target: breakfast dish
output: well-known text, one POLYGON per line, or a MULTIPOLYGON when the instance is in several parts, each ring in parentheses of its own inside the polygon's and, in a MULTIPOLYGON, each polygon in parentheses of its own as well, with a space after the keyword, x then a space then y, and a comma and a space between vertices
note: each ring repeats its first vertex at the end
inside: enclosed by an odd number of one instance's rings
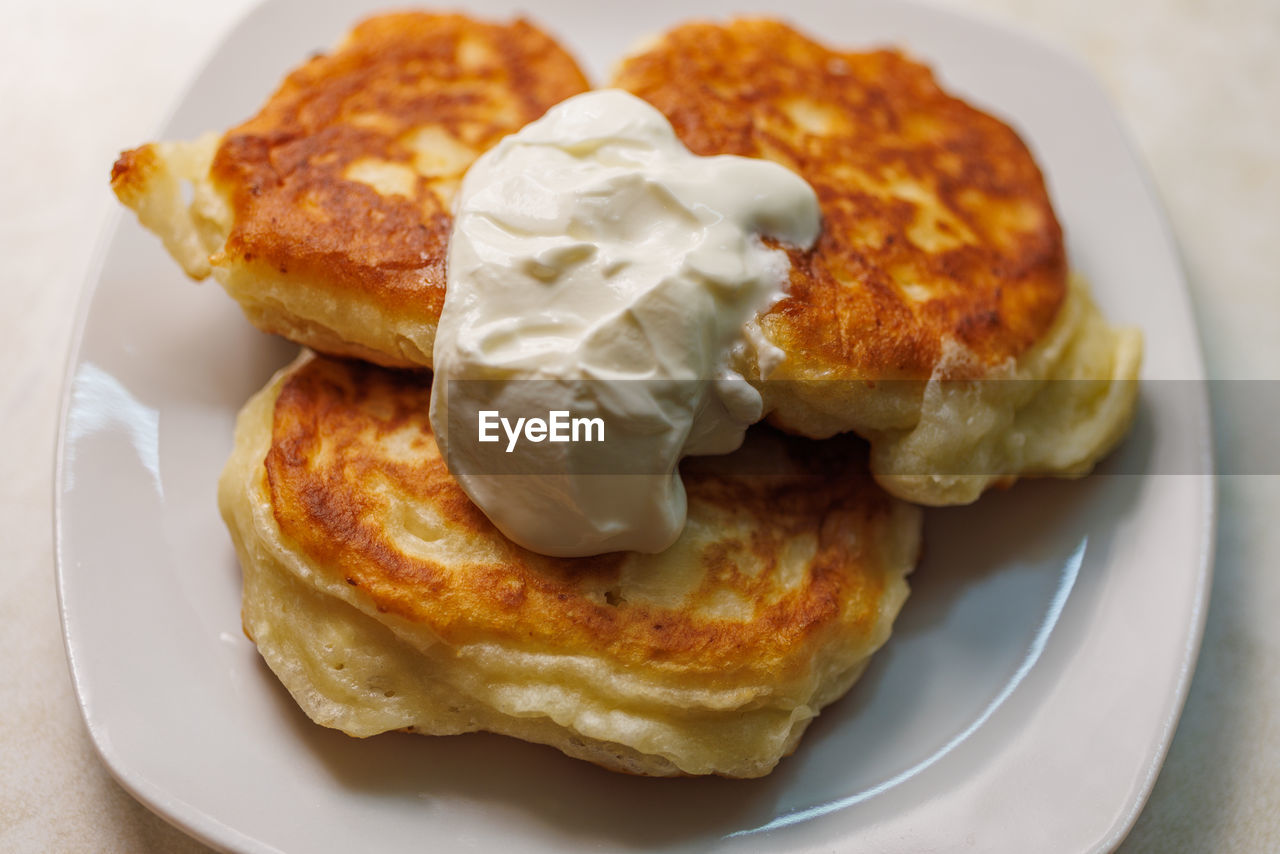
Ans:
POLYGON ((114 190, 194 277, 214 274, 256 325, 323 352, 395 367, 435 367, 438 393, 458 379, 501 380, 507 406, 577 407, 643 439, 617 456, 663 456, 657 478, 561 470, 573 457, 515 476, 468 464, 446 444, 447 395, 431 396, 430 378, 305 356, 246 406, 219 500, 245 572, 244 630, 312 719, 361 737, 396 728, 437 735, 486 729, 548 744, 616 771, 761 777, 792 750, 818 709, 845 693, 889 632, 918 550, 919 515, 873 486, 922 504, 964 504, 1022 474, 1082 474, 1120 438, 1132 414, 1141 337, 1108 327, 1080 281, 1069 280, 1062 234, 1034 159, 1011 128, 938 89, 928 69, 893 51, 834 52, 775 19, 682 24, 621 62, 610 91, 592 92, 568 53, 530 23, 492 24, 460 15, 398 13, 363 20, 338 47, 295 70, 256 117, 219 137, 148 145, 123 154, 111 173, 114 190), (683 453, 724 453, 760 417, 846 453, 826 460, 822 482, 709 476, 676 464, 683 453), (554 379, 565 393, 553 404, 521 379, 554 379), (860 443, 828 439, 850 430, 870 439, 869 475, 860 443), (707 387, 673 408, 688 379, 707 387))
POLYGON ((255 325, 326 353, 358 357, 389 366, 429 365, 434 331, 443 304, 450 203, 464 172, 478 154, 560 101, 588 87, 576 63, 550 37, 524 20, 499 25, 456 14, 401 13, 376 16, 358 24, 333 52, 314 57, 290 74, 255 117, 222 135, 209 134, 195 141, 152 143, 122 154, 111 174, 113 190, 163 242, 188 275, 201 280, 212 273, 255 325))
POLYGON ((814 438, 852 430, 872 441, 872 469, 886 489, 913 502, 934 505, 971 503, 991 484, 1011 482, 1018 474, 1084 474, 1120 440, 1133 415, 1141 353, 1140 333, 1108 327, 1080 279, 1070 279, 1062 235, 1036 162, 1012 128, 939 89, 929 69, 895 51, 847 52, 829 49, 776 20, 745 18, 724 24, 696 22, 672 29, 620 63, 612 83, 649 101, 670 119, 683 142, 699 155, 729 153, 775 160, 804 177, 819 195, 825 227, 812 252, 793 251, 789 293, 758 321, 766 338, 786 355, 776 366, 742 365, 762 390, 771 422, 814 438))
MULTIPOLYGON (((1212 556, 1213 494, 1211 478, 1103 477, 1024 484, 966 507, 929 513, 928 547, 893 637, 846 700, 827 707, 791 757, 763 780, 655 781, 608 773, 535 745, 481 734, 434 740, 394 734, 357 741, 308 721, 242 631, 241 571, 211 493, 229 451, 235 413, 294 352, 280 340, 257 333, 219 290, 176 287, 177 269, 154 238, 127 217, 110 231, 92 278, 69 365, 56 487, 58 584, 69 663, 87 729, 111 773, 150 809, 220 850, 342 852, 376 844, 384 852, 463 849, 556 852, 614 849, 676 851, 945 850, 959 838, 984 851, 1062 853, 1111 848, 1137 814, 1173 732, 1198 643, 1212 556)), ((945 88, 1013 121, 1043 167, 1069 242, 1071 265, 1085 274, 1106 317, 1143 325, 1150 374, 1196 381, 1204 375, 1178 257, 1139 162, 1101 88, 1078 63, 1009 30, 911 0, 856 0, 846 5, 794 0, 772 12, 836 46, 897 45, 930 62, 945 88)), ((188 139, 241 121, 280 80, 287 63, 329 43, 372 6, 267 0, 226 36, 155 139, 188 139)), ((573 1, 535 10, 599 82, 637 36, 667 31, 692 14, 731 15, 740 9, 658 0, 610 11, 573 1)), ((1171 471, 1194 452, 1201 471, 1212 471, 1206 405, 1176 406, 1155 394, 1144 399, 1138 428, 1105 466, 1112 473, 1171 471)), ((474 0, 467 10, 477 15, 507 15, 503 4, 474 0)))
POLYGON ((908 591, 904 577, 914 567, 919 549, 920 510, 884 494, 864 472, 865 449, 855 440, 820 443, 763 432, 733 455, 686 468, 690 520, 675 545, 656 556, 622 552, 572 559, 547 557, 519 548, 502 536, 460 489, 440 458, 422 402, 429 396, 429 378, 345 361, 303 356, 249 403, 238 420, 235 449, 220 482, 219 503, 244 569, 244 626, 269 665, 312 719, 358 737, 399 729, 435 735, 487 730, 547 744, 616 771, 649 775, 762 776, 793 749, 818 710, 845 693, 886 638, 908 591), (757 474, 768 456, 770 476, 757 474))
MULTIPOLYGON (((545 743, 612 769, 646 775, 762 776, 792 750, 819 709, 844 694, 889 633, 918 551, 920 512, 881 493, 865 470, 865 448, 853 439, 828 444, 824 476, 796 480, 690 474, 687 526, 684 491, 656 555, 548 543, 545 554, 597 555, 568 561, 526 551, 493 528, 494 507, 471 504, 435 444, 427 411, 431 379, 325 359, 303 360, 253 399, 240 419, 235 450, 221 483, 220 504, 245 574, 244 628, 270 666, 312 719, 359 737, 397 728, 434 735, 487 730, 545 743)), ((393 366, 428 366, 444 302, 452 202, 472 161, 500 139, 587 86, 572 58, 530 23, 492 24, 460 15, 401 13, 365 19, 332 53, 317 56, 292 73, 257 116, 220 137, 147 145, 122 155, 112 172, 112 187, 193 277, 214 274, 257 326, 327 353, 393 366)), ((663 117, 632 95, 582 94, 591 101, 565 122, 567 170, 580 158, 572 132, 608 103, 619 135, 601 169, 656 134, 679 146, 663 117), (650 116, 639 138, 628 138, 635 108, 650 116)), ((752 159, 719 158, 743 176, 764 175, 806 204, 807 244, 819 228, 816 201, 808 185, 786 170, 752 159)), ((756 290, 785 282, 786 255, 757 247, 756 290)), ((737 258, 730 251, 692 261, 691 286, 737 258)), ((533 508, 535 530, 554 532, 560 499, 533 508)), ((705 449, 730 450, 760 411, 757 394, 754 415, 705 449)), ((513 198, 513 217, 542 217, 525 188, 513 198)), ((503 313, 542 317, 498 296, 489 305, 502 327, 503 313)), ((751 308, 720 334, 727 349, 756 311, 751 308)), ((652 225, 640 220, 611 236, 624 245, 652 225)), ((665 365, 686 342, 678 336, 653 358, 665 365)), ((612 331, 597 337, 614 349, 622 338, 612 331)), ((724 245, 751 246, 746 230, 724 245)), ((706 206, 690 197, 686 220, 706 206)), ((544 490, 542 475, 516 479, 544 490)), ((763 217, 745 207, 742 227, 763 217)), ((493 212, 479 218, 482 229, 497 223, 493 212)), ((500 478, 499 499, 516 485, 500 478)))

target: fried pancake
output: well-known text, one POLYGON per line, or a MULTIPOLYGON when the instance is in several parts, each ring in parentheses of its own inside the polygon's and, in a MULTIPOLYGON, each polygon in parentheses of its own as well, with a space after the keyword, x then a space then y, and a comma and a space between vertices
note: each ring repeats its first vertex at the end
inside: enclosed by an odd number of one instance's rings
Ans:
MULTIPOLYGON (((1014 130, 940 90, 928 69, 893 51, 854 53, 829 50, 775 21, 743 18, 726 24, 696 23, 680 26, 621 64, 615 82, 662 109, 690 149, 701 154, 730 153, 774 159, 803 175, 819 192, 825 232, 812 252, 792 252, 791 294, 759 319, 764 338, 786 358, 756 360, 750 347, 738 369, 761 388, 770 420, 786 430, 817 438, 851 430, 871 440, 875 476, 894 494, 925 504, 962 504, 1023 474, 1084 475, 1123 436, 1135 407, 1142 337, 1107 325, 1080 281, 1069 281, 1062 235, 1036 164, 1014 130)), ((256 324, 320 350, 396 366, 428 366, 443 294, 448 199, 474 155, 586 84, 572 60, 528 23, 490 26, 460 16, 388 15, 362 23, 335 54, 313 60, 292 75, 259 116, 220 139, 150 145, 122 155, 113 174, 114 189, 194 277, 213 271, 256 324), (183 180, 194 186, 193 202, 183 201, 183 180)))
POLYGON ((865 473, 865 446, 852 437, 818 444, 766 430, 736 454, 685 467, 690 522, 675 546, 660 554, 613 553, 589 558, 553 558, 531 553, 503 538, 452 480, 436 448, 426 410, 429 376, 304 355, 251 400, 238 418, 235 448, 220 482, 219 503, 244 569, 244 624, 266 661, 312 720, 358 737, 400 729, 435 735, 487 730, 546 744, 614 770, 646 775, 713 774, 749 778, 766 774, 791 750, 820 708, 844 694, 885 639, 908 591, 904 577, 917 559, 921 511, 884 494, 865 473))
POLYGON ((257 116, 224 134, 188 143, 154 143, 123 153, 112 171, 112 186, 122 202, 136 211, 142 224, 158 234, 189 275, 200 280, 212 272, 256 325, 322 351, 401 366, 429 364, 435 328, 443 301, 451 199, 463 174, 475 157, 558 102, 588 87, 575 61, 548 36, 524 20, 494 25, 459 15, 404 13, 383 15, 361 22, 334 52, 315 57, 290 74, 257 116), (183 183, 194 188, 190 203, 184 198, 183 183))
POLYGON ((890 50, 853 53, 830 50, 772 19, 738 19, 725 24, 698 22, 677 27, 619 64, 613 84, 646 99, 666 115, 685 144, 698 155, 732 154, 773 159, 803 176, 817 191, 824 219, 824 231, 812 252, 791 251, 790 294, 759 319, 765 337, 786 355, 776 368, 751 360, 741 370, 760 386, 774 424, 812 438, 852 429, 873 442, 872 467, 883 485, 901 497, 932 505, 973 501, 988 486, 1024 474, 1083 474, 1120 439, 1133 413, 1141 346, 1138 332, 1108 328, 1081 282, 1069 283, 1062 235, 1037 165, 1014 130, 943 91, 926 67, 890 50))

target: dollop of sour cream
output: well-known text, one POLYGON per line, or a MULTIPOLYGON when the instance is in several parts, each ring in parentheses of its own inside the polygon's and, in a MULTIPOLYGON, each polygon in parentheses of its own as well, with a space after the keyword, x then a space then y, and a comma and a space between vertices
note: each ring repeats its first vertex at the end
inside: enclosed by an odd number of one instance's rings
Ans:
POLYGON ((755 325, 757 316, 784 296, 790 268, 787 253, 764 245, 761 236, 806 249, 817 239, 821 222, 816 193, 803 179, 777 163, 734 156, 696 157, 678 140, 667 118, 645 102, 620 90, 600 90, 572 97, 480 157, 468 170, 455 203, 444 306, 434 345, 433 429, 454 477, 494 524, 515 543, 550 556, 582 556, 618 550, 661 551, 675 541, 685 525, 686 497, 677 466, 684 455, 726 453, 740 446, 746 427, 762 418, 762 397, 731 367, 745 357, 770 366, 781 357, 755 325), (497 419, 558 411, 574 419, 599 419, 601 440, 550 440, 542 430, 481 440, 476 420, 483 411, 491 429, 497 419))

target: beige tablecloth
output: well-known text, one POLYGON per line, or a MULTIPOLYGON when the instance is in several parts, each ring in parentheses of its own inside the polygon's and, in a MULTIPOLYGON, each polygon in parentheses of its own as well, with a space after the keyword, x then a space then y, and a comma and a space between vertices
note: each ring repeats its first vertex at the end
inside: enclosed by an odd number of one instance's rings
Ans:
MULTIPOLYGON (((114 204, 106 185, 107 169, 118 151, 148 138, 207 53, 248 5, 247 0, 192 4, 152 0, 9 1, 0 13, 0 170, 0 260, 4 301, 0 313, 2 420, 0 424, 0 590, 0 851, 180 852, 206 850, 149 813, 114 783, 94 754, 75 704, 62 648, 53 580, 51 478, 59 389, 77 298, 104 220, 114 204)), ((1280 380, 1280 4, 1273 0, 1130 0, 958 0, 954 5, 985 13, 1060 44, 1085 60, 1104 81, 1149 164, 1183 249, 1212 377, 1280 380)), ((1280 510, 1280 476, 1223 476, 1214 592, 1203 651, 1179 731, 1149 804, 1122 850, 1132 852, 1280 851, 1280 510)), ((1246 424, 1222 409, 1215 413, 1220 466, 1236 473, 1258 467, 1243 451, 1245 429, 1276 431, 1273 424, 1246 424)))

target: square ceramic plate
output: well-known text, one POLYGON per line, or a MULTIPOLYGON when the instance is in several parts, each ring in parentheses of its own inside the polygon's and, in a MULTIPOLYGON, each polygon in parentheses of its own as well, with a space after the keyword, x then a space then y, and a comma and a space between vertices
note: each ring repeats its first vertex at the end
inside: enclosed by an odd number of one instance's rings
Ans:
MULTIPOLYGON (((159 814, 215 847, 244 852, 697 850, 918 852, 966 847, 987 852, 1083 852, 1109 849, 1122 838, 1146 798, 1172 735, 1194 663, 1208 593, 1214 505, 1206 403, 1198 391, 1175 401, 1146 389, 1136 429, 1097 475, 1078 482, 1025 482, 970 507, 927 514, 926 554, 893 637, 849 696, 822 714, 795 754, 763 781, 651 780, 613 775, 544 748, 489 735, 433 739, 392 734, 358 742, 308 722, 239 631, 239 569, 213 500, 237 408, 292 354, 292 347, 254 331, 216 285, 194 286, 131 217, 123 217, 100 258, 69 371, 57 477, 59 582, 67 649, 83 713, 102 758, 125 787, 159 814)), ((772 10, 838 46, 899 45, 933 65, 945 86, 1014 123, 1045 167, 1075 267, 1089 277, 1108 317, 1146 333, 1145 379, 1202 380, 1202 361, 1175 248, 1142 171, 1099 86, 1080 65, 1004 29, 929 7, 872 0, 848 3, 788 0, 772 10)), ((272 0, 249 15, 221 45, 158 138, 185 138, 231 125, 254 112, 288 68, 332 42, 373 5, 272 0)), ((632 42, 690 17, 763 10, 748 3, 657 0, 607 7, 589 0, 539 0, 532 15, 560 37, 598 80, 632 42)), ((469 0, 474 14, 507 16, 507 3, 469 0)))

